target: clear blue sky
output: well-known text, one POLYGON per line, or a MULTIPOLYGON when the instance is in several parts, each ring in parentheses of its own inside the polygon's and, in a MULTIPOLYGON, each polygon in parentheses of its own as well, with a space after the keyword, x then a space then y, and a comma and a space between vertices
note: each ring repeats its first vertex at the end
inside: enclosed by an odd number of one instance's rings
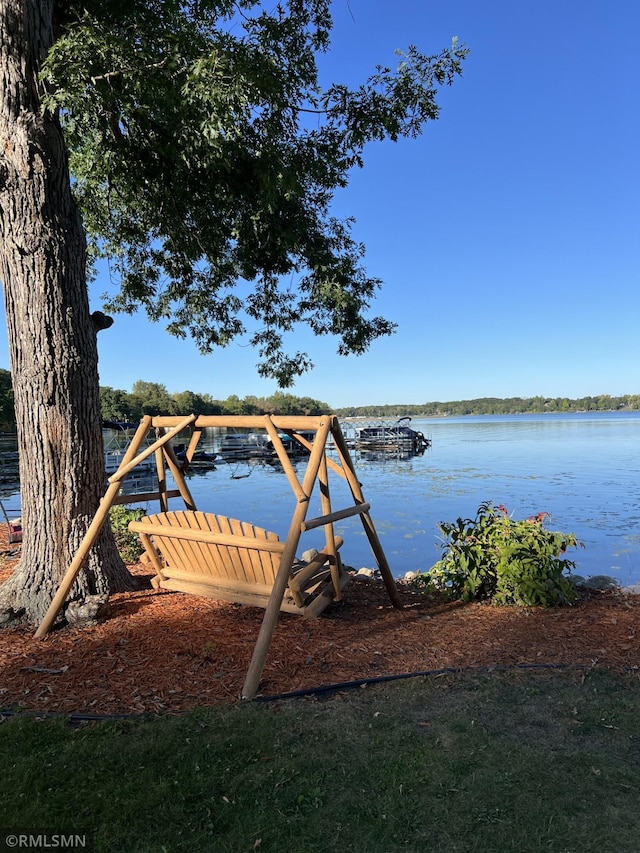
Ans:
MULTIPOLYGON (((367 245, 366 267, 386 283, 373 309, 398 323, 396 336, 375 343, 367 355, 344 359, 335 355, 336 342, 300 331, 291 339, 291 348, 308 350, 317 366, 291 390, 338 406, 535 395, 579 397, 640 392, 639 298, 640 276, 640 67, 635 40, 640 28, 640 4, 627 0, 446 0, 334 0, 335 23, 333 49, 322 61, 322 79, 358 83, 378 64, 396 64, 395 49, 414 44, 426 53, 436 53, 456 36, 471 49, 462 77, 441 95, 441 117, 417 140, 368 146, 365 167, 336 198, 335 212, 356 217, 355 237, 367 245)), ((188 389, 218 397, 272 394, 276 383, 257 378, 255 352, 239 343, 203 358, 190 341, 177 341, 141 316, 116 318, 115 326, 99 335, 101 384, 129 390, 137 379, 163 383, 171 393, 188 389)), ((105 281, 92 285, 92 306, 98 308, 105 281)), ((4 335, 0 345, 0 365, 8 365, 4 335)))

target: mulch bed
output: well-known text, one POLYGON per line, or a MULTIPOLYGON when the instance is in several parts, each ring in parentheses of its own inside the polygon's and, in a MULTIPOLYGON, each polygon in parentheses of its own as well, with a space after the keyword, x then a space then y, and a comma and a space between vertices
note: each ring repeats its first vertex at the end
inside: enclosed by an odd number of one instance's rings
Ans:
MULTIPOLYGON (((573 607, 548 609, 434 602, 406 585, 399 585, 403 609, 393 609, 381 582, 355 579, 346 588, 343 601, 333 604, 314 622, 282 613, 274 636, 261 683, 261 694, 270 695, 359 679, 429 670, 541 664, 599 666, 620 670, 640 668, 640 597, 614 593, 592 594, 573 607)), ((130 568, 140 581, 138 591, 112 596, 110 616, 98 624, 56 630, 42 640, 33 639, 33 629, 16 627, 0 631, 0 708, 83 714, 176 713, 194 707, 238 701, 264 610, 171 592, 151 590, 149 567, 137 565, 130 568)), ((7 551, 0 534, 0 549, 5 548, 0 581, 9 576, 18 554, 7 551)))

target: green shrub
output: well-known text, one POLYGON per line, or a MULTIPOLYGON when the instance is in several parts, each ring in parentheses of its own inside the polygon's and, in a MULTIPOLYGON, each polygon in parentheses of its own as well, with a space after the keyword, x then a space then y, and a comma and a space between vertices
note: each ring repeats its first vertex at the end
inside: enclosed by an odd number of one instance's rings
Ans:
POLYGON ((144 550, 138 534, 129 531, 128 526, 130 521, 141 519, 146 513, 141 509, 129 509, 122 505, 112 506, 109 512, 109 518, 119 552, 124 562, 129 563, 138 562, 144 550))
POLYGON ((414 583, 427 592, 446 592, 452 599, 467 601, 489 599, 498 604, 536 605, 551 606, 572 603, 577 595, 569 577, 576 564, 564 556, 568 547, 583 546, 574 535, 546 530, 543 525, 550 517, 546 511, 523 520, 513 520, 504 506, 495 507, 488 501, 479 507, 475 520, 458 518, 455 523, 440 523, 439 528, 445 538, 443 545, 444 555, 428 572, 418 575, 414 583))

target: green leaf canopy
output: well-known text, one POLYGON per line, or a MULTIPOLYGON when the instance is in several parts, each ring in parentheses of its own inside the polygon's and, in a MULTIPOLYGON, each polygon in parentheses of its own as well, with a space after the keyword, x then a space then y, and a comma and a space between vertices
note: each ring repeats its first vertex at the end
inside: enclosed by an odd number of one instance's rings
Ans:
POLYGON ((132 312, 143 306, 151 320, 166 320, 169 332, 181 337, 190 334, 204 353, 244 333, 243 316, 251 319, 252 343, 260 352, 259 372, 285 386, 311 365, 306 353, 284 354, 283 333, 304 322, 318 335, 337 335, 341 354, 362 353, 375 338, 393 332, 393 323, 366 314, 381 281, 369 276, 361 264, 365 248, 351 237, 352 220, 338 221, 329 211, 335 190, 347 186, 350 170, 361 165, 364 146, 370 141, 418 136, 427 120, 437 118, 436 90, 459 74, 467 51, 456 44, 431 57, 410 46, 395 70, 380 67, 357 89, 335 84, 323 91, 318 84, 317 54, 327 50, 332 21, 329 0, 291 0, 266 8, 256 0, 200 0, 188 2, 153 0, 90 0, 58 4, 55 42, 44 67, 45 107, 60 116, 69 152, 74 189, 89 237, 90 258, 107 258, 119 292, 106 304, 109 309, 132 312))

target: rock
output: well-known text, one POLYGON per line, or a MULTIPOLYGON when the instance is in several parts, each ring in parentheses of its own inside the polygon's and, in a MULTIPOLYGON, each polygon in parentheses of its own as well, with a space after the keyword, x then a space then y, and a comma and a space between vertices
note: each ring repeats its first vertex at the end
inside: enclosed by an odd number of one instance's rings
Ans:
POLYGON ((355 579, 366 583, 380 580, 380 574, 378 569, 374 569, 366 567, 362 567, 357 571, 355 573, 355 579))
POLYGON ((640 583, 638 584, 632 585, 624 587, 621 590, 622 593, 629 595, 640 595, 640 583))
POLYGON ((306 550, 301 556, 301 560, 306 563, 310 563, 319 553, 317 549, 311 548, 313 549, 306 550))
POLYGON ((597 591, 601 591, 618 590, 620 587, 619 583, 615 578, 604 575, 598 575, 590 577, 579 584, 577 584, 580 588, 597 591))
POLYGON ((99 619, 108 616, 110 609, 107 595, 95 595, 87 597, 83 602, 71 602, 67 607, 65 611, 65 615, 67 622, 71 625, 80 625, 97 621, 99 619))
POLYGON ((405 581, 411 581, 415 579, 418 575, 418 573, 414 571, 409 571, 405 573, 403 577, 405 581))

